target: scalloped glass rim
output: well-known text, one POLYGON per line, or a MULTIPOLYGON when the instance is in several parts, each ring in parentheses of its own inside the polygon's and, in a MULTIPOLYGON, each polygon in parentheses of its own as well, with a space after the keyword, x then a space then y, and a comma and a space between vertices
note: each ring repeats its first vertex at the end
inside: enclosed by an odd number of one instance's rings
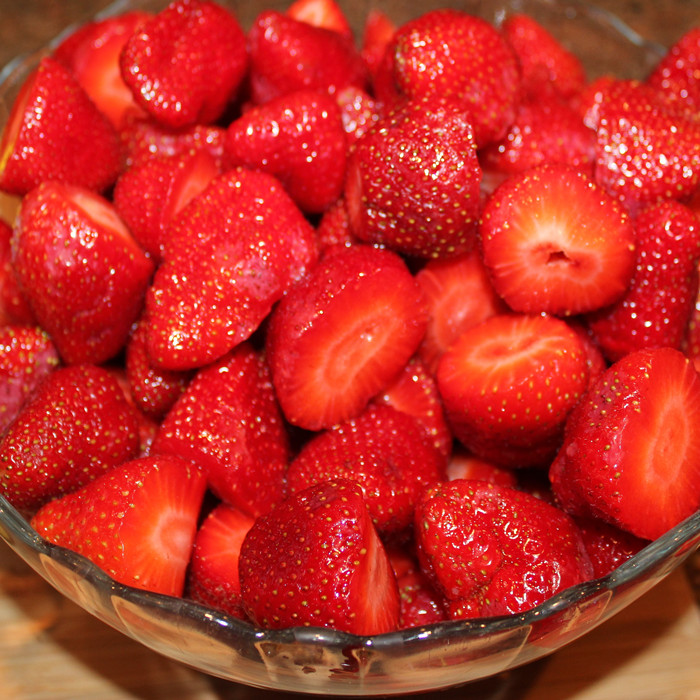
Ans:
MULTIPOLYGON (((679 566, 700 544, 700 510, 647 547, 608 576, 570 588, 536 608, 517 616, 448 622, 366 638, 320 628, 262 629, 187 600, 150 593, 119 584, 82 556, 49 543, 37 535, 22 516, 0 494, 0 537, 51 585, 98 618, 155 651, 211 675, 259 688, 325 695, 392 695, 440 689, 473 681, 520 666, 551 653, 607 620, 679 566)), ((634 56, 633 71, 623 77, 641 77, 661 57, 664 48, 639 36, 611 13, 581 1, 531 0, 464 0, 409 4, 387 0, 366 0, 360 3, 341 2, 357 30, 370 7, 380 8, 400 23, 433 7, 454 6, 499 23, 508 11, 525 11, 542 21, 564 44, 574 48, 583 31, 596 39, 584 60, 591 78, 604 73, 609 66, 619 67, 623 61, 611 62, 604 45, 608 42, 615 56, 621 51, 634 56)), ((14 60, 0 72, 0 125, 7 120, 11 103, 30 70, 70 28, 41 50, 14 60)), ((95 16, 100 17, 136 8, 156 10, 164 6, 164 0, 119 0, 95 16)), ((245 27, 261 9, 257 2, 238 2, 221 2, 234 9, 245 27)), ((266 1, 265 7, 287 7, 287 0, 266 1)))

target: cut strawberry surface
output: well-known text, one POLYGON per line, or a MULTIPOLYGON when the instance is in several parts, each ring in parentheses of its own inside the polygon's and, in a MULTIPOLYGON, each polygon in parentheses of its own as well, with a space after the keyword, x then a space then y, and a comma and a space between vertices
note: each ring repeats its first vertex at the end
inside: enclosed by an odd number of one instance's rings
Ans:
POLYGON ((550 477, 555 495, 563 507, 573 514, 599 518, 644 539, 655 539, 700 508, 700 440, 696 427, 700 418, 700 379, 692 363, 679 352, 669 348, 632 352, 609 368, 573 411, 567 423, 564 443, 550 469, 550 477))
POLYGON ((481 243, 484 261, 497 291, 514 310, 529 313, 545 312, 560 315, 578 314, 603 307, 616 301, 624 294, 631 278, 635 262, 634 233, 631 221, 620 205, 584 174, 572 167, 561 165, 542 165, 508 179, 495 190, 484 207, 481 229, 481 243))
POLYGON ((335 31, 341 34, 352 38, 353 34, 349 22, 342 9, 335 0, 294 0, 286 10, 287 15, 296 20, 305 22, 315 26, 335 31))

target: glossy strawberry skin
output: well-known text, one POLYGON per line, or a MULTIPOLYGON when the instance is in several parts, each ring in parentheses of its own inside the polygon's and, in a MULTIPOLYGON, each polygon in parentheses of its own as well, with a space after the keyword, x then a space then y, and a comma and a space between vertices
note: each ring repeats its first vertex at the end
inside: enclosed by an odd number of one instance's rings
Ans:
POLYGON ((99 192, 106 190, 116 179, 122 165, 119 139, 113 126, 97 108, 67 68, 51 57, 45 57, 24 85, 14 104, 0 141, 0 188, 22 196, 46 180, 54 180, 87 188, 99 192))
POLYGON ((642 539, 598 519, 586 518, 575 518, 587 552, 593 566, 593 576, 596 578, 609 575, 618 567, 640 551, 649 543, 642 539))
POLYGON ((49 181, 31 191, 23 200, 12 239, 12 262, 19 283, 37 320, 50 335, 65 362, 99 364, 115 356, 124 346, 132 324, 141 312, 145 293, 153 271, 153 264, 135 241, 108 201, 85 189, 49 181))
POLYGON ((270 513, 256 521, 243 543, 239 565, 241 588, 245 610, 257 625, 270 628, 297 626, 321 626, 362 635, 377 634, 395 629, 399 618, 399 594, 391 564, 369 516, 359 485, 351 481, 336 480, 317 484, 287 499, 270 513))
POLYGON ((283 498, 284 474, 290 455, 289 442, 273 391, 266 360, 247 343, 242 343, 228 355, 198 372, 163 421, 152 446, 152 454, 180 456, 192 460, 204 471, 210 488, 219 498, 255 517, 268 511, 283 498))
POLYGON ((524 612, 564 589, 588 579, 592 574, 592 567, 577 527, 571 518, 553 506, 518 490, 481 481, 457 480, 427 490, 416 508, 415 525, 419 560, 423 569, 449 601, 450 617, 486 617, 524 612))
POLYGON ((116 381, 105 369, 92 365, 78 365, 54 370, 44 380, 9 428, 0 445, 0 481, 4 494, 18 509, 31 512, 51 499, 81 487, 111 468, 137 456, 139 441, 137 418, 116 381))
POLYGON ((12 227, 4 221, 0 219, 0 325, 36 325, 36 321, 25 296, 19 287, 12 263, 11 241, 12 237, 12 227))
POLYGON ((142 458, 125 462, 74 493, 68 494, 47 504, 36 513, 31 522, 37 532, 51 542, 71 549, 86 557, 120 583, 170 596, 181 596, 205 487, 205 479, 195 466, 177 458, 142 458))

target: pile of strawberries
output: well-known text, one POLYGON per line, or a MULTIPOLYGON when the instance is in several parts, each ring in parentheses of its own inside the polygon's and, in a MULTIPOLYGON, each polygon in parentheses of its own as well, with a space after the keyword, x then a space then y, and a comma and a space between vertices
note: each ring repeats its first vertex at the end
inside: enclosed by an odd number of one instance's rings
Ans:
POLYGON ((605 574, 700 508, 700 313, 697 309, 700 232, 700 29, 687 32, 644 81, 585 77, 580 61, 530 17, 513 13, 498 27, 457 10, 431 11, 399 27, 378 11, 371 12, 358 42, 335 0, 295 0, 286 12, 264 10, 246 32, 231 11, 207 0, 177 0, 158 13, 130 12, 81 26, 42 60, 19 94, 0 142, 0 429, 0 491, 46 539, 78 551, 122 583, 203 603, 264 627, 317 625, 368 635, 450 619, 519 613, 572 585, 605 574))

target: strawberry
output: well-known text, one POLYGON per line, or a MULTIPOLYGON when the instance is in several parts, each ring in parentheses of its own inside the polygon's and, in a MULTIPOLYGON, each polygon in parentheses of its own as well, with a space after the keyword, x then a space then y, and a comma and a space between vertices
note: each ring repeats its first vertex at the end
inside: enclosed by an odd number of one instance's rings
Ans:
POLYGON ((225 612, 239 619, 246 619, 241 599, 239 573, 238 567, 241 548, 246 535, 254 523, 254 518, 225 503, 219 503, 206 517, 199 528, 195 537, 194 546, 188 571, 186 592, 189 598, 199 603, 225 612))
POLYGON ((345 195, 353 233, 362 240, 383 245, 403 254, 423 258, 451 257, 468 251, 474 243, 479 212, 479 188, 481 173, 468 115, 451 103, 442 103, 434 99, 407 102, 381 119, 359 139, 349 156, 345 195))
POLYGON ((52 543, 71 549, 86 557, 120 583, 166 595, 182 596, 186 573, 205 489, 205 480, 195 466, 176 458, 139 458, 117 467, 73 493, 67 494, 43 506, 30 521, 38 533, 52 543))
POLYGON ((189 201, 204 190, 211 180, 220 173, 213 155, 208 150, 198 149, 186 153, 152 158, 123 172, 117 180, 113 193, 113 205, 137 241, 156 263, 160 263, 170 222, 189 201))
POLYGON ((267 330, 266 346, 274 384, 283 412, 292 424, 311 430, 325 428, 358 415, 372 397, 387 386, 401 371, 416 349, 425 330, 427 316, 420 289, 401 258, 392 252, 356 244, 326 256, 300 281, 289 290, 272 313, 267 330))
POLYGON ((239 88, 247 69, 247 58, 244 33, 232 12, 209 0, 175 0, 139 28, 126 42, 120 55, 120 68, 124 80, 133 93, 137 103, 158 122, 171 127, 182 127, 215 122, 221 116, 239 88))
POLYGON ((320 213, 330 206, 340 195, 344 186, 346 163, 346 135, 339 108, 334 98, 311 89, 282 95, 262 105, 252 107, 228 126, 225 143, 226 162, 229 167, 242 166, 270 173, 280 180, 288 193, 303 211, 310 213, 320 213))
POLYGON ((511 308, 518 312, 570 315, 592 311, 616 302, 625 293, 633 272, 635 260, 633 226, 621 206, 583 173, 568 165, 545 164, 509 178, 498 187, 485 204, 480 233, 483 258, 496 290, 511 308))
POLYGON ((372 80, 379 69, 388 46, 397 28, 392 19, 383 11, 376 7, 371 7, 368 12, 365 21, 361 41, 361 54, 368 68, 372 80))
POLYGON ((596 130, 596 156, 595 179, 610 193, 618 197, 631 212, 664 199, 681 199, 694 191, 700 183, 700 124, 690 120, 682 111, 672 106, 651 86, 636 81, 614 80, 601 88, 598 102, 589 109, 585 118, 587 124, 596 130))
POLYGON ((413 417, 388 405, 370 405, 358 417, 338 424, 312 437, 291 462, 286 473, 286 482, 290 493, 297 493, 317 483, 335 479, 350 479, 361 485, 372 520, 381 535, 402 535, 412 523, 413 511, 418 495, 425 486, 444 480, 444 459, 424 437, 413 417))
POLYGON ((588 370, 585 352, 577 334, 562 320, 542 315, 502 314, 490 318, 464 332, 442 357, 438 368, 437 381, 449 422, 456 438, 475 455, 505 466, 531 466, 541 464, 556 451, 567 416, 588 385, 588 370))
POLYGON ((206 476, 209 487, 219 498, 255 517, 269 510, 282 498, 284 474, 290 454, 288 438, 276 402, 265 359, 247 343, 243 343, 218 361, 198 371, 163 421, 152 446, 152 454, 184 457, 199 465, 206 476))
POLYGON ((286 14, 295 20, 305 22, 317 27, 322 27, 326 29, 335 31, 345 36, 352 38, 353 34, 348 20, 339 4, 334 0, 295 0, 287 7, 286 14))
POLYGON ((700 508, 700 439, 695 428, 700 417, 700 378, 691 361, 672 347, 632 352, 616 362, 596 381, 572 412, 567 422, 564 442, 550 469, 550 478, 555 496, 564 509, 576 516, 598 518, 643 539, 654 540, 700 508))
POLYGON ((117 382, 106 369, 90 365, 57 368, 48 374, 25 404, 0 443, 0 482, 4 496, 20 510, 33 511, 51 499, 81 487, 102 473, 136 456, 139 446, 137 419, 117 382))
POLYGON ((100 110, 118 130, 121 126, 127 114, 143 114, 141 108, 136 104, 133 93, 123 80, 120 67, 120 54, 126 42, 152 15, 146 11, 134 10, 87 23, 64 39, 54 51, 52 56, 67 66, 88 95, 100 110))
POLYGON ((283 94, 303 89, 311 89, 332 94, 348 86, 365 88, 367 84, 367 71, 361 56, 351 37, 335 30, 301 21, 276 10, 265 10, 258 15, 248 34, 248 43, 250 62, 250 90, 253 103, 262 104, 283 94))
POLYGON ((319 221, 316 231, 317 244, 321 255, 338 248, 348 247, 358 242, 353 235, 350 226, 349 216, 344 198, 340 197, 324 212, 319 221))
POLYGON ((582 91, 586 83, 585 70, 579 58, 570 51, 541 24, 532 17, 521 13, 516 13, 506 17, 501 27, 501 33, 516 54, 521 70, 523 91, 537 99, 549 96, 552 92, 565 98, 573 98, 582 91))
POLYGON ((12 263, 11 245, 12 229, 6 222, 0 219, 0 325, 35 325, 35 320, 26 298, 19 287, 12 263))
POLYGON ((589 325, 595 339, 609 360, 613 362, 630 352, 644 348, 671 347, 680 350, 698 293, 698 259, 700 255, 700 224, 692 211, 678 202, 666 201, 649 207, 639 213, 634 222, 636 235, 637 255, 636 267, 627 292, 613 305, 591 315, 589 325))
POLYGON ((564 163, 580 169, 592 177, 595 154, 595 133, 585 125, 578 111, 555 95, 545 94, 540 96, 525 98, 520 104, 514 120, 503 138, 485 147, 480 154, 480 161, 484 169, 510 174, 520 172, 544 163, 564 163))
POLYGON ((65 363, 101 363, 115 356, 124 346, 132 324, 141 312, 145 292, 153 271, 153 264, 137 244, 111 204, 95 193, 76 186, 46 182, 25 195, 18 217, 12 241, 14 270, 21 288, 37 320, 49 334, 65 363))
POLYGON ((214 179, 201 194, 191 200, 171 224, 164 252, 164 262, 158 269, 147 297, 148 335, 148 351, 153 365, 164 369, 179 370, 201 367, 223 356, 240 342, 250 337, 291 284, 303 276, 316 259, 317 253, 313 229, 276 179, 265 173, 236 168, 214 179))
POLYGON ((296 626, 328 627, 359 635, 374 635, 394 630, 398 624, 400 606, 397 584, 385 549, 373 525, 359 485, 354 482, 340 479, 318 484, 290 497, 268 514, 257 519, 244 540, 239 561, 239 574, 244 608, 255 624, 269 629, 296 626))
POLYGON ((443 260, 431 260, 417 272, 416 278, 425 295, 429 310, 429 320, 425 335, 418 350, 418 354, 431 372, 435 373, 441 356, 462 332, 491 316, 506 311, 507 307, 494 289, 478 250, 473 250, 459 257, 443 260))
POLYGON ((352 144, 374 126, 380 117, 380 106, 374 97, 361 88, 349 86, 338 91, 335 96, 339 108, 344 129, 348 137, 349 143, 352 144))
POLYGON ((45 180, 56 180, 102 192, 114 182, 121 168, 121 153, 117 133, 106 117, 101 113, 66 67, 51 57, 45 57, 24 84, 13 105, 0 140, 0 189, 17 194, 24 195, 45 180))
POLYGON ((457 446, 452 454, 446 470, 447 480, 452 481, 459 479, 478 480, 483 480, 497 485, 514 487, 518 486, 518 479, 514 470, 502 467, 490 461, 479 458, 467 452, 463 447, 457 446))
POLYGON ((456 480, 427 490, 416 508, 415 527, 419 560, 423 569, 449 601, 449 613, 452 618, 472 618, 521 613, 538 605, 562 590, 591 578, 593 571, 579 531, 573 520, 563 512, 539 499, 512 488, 477 480, 456 480))
POLYGON ((1 436, 17 415, 25 402, 44 379, 59 366, 60 362, 57 351, 47 334, 38 327, 6 326, 0 327, 0 434, 1 436))
POLYGON ((501 138, 514 118, 520 95, 520 77, 517 59, 511 48, 494 27, 485 20, 460 10, 443 9, 429 11, 399 27, 387 47, 383 61, 375 80, 375 88, 378 99, 391 107, 404 98, 415 99, 427 98, 454 100, 469 114, 477 144, 481 147, 494 140, 501 138))

